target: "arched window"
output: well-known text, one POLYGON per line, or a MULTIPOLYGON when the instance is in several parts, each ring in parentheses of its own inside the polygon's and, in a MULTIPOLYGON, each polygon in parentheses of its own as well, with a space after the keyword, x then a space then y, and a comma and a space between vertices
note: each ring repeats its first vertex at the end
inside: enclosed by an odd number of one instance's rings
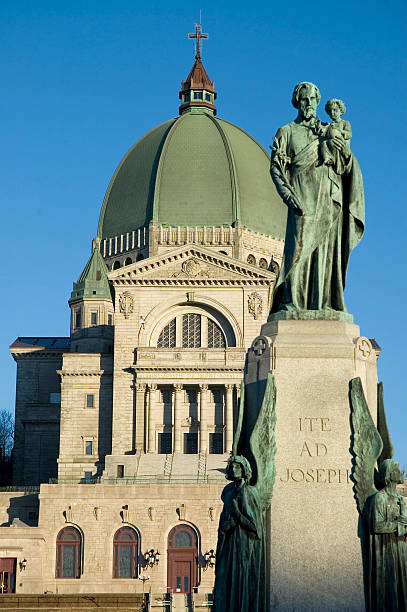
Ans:
POLYGON ((197 535, 194 529, 188 525, 184 524, 180 524, 173 528, 169 534, 168 539, 168 548, 191 547, 197 548, 197 535))
POLYGON ((58 534, 56 545, 56 578, 79 578, 81 573, 82 539, 80 532, 73 526, 63 528, 58 534))
POLYGON ((125 263, 125 266, 132 264, 132 260, 131 257, 127 257, 125 260, 124 265, 125 263))
POLYGON ((226 342, 225 337, 220 327, 212 320, 208 318, 208 348, 226 348, 226 342))
MULTIPOLYGON (((227 348, 227 343, 225 333, 218 323, 206 316, 196 313, 181 314, 171 320, 161 331, 158 337, 157 344, 157 348, 173 348, 177 347, 188 348, 227 348)), ((232 340, 231 345, 235 346, 232 340)))
POLYGON ((164 327, 159 336, 157 344, 157 348, 174 348, 176 345, 176 322, 175 317, 164 327))
POLYGON ((259 263, 259 267, 263 269, 267 269, 268 268, 268 264, 266 259, 264 258, 260 258, 259 263))
POLYGON ((113 549, 113 578, 137 578, 138 574, 138 557, 139 541, 138 536, 135 530, 129 527, 122 527, 114 534, 113 549))
POLYGON ((254 255, 253 254, 249 254, 247 257, 247 263, 248 263, 252 265, 256 265, 256 259, 254 255))
POLYGON ((121 261, 116 260, 113 265, 113 270, 119 269, 121 267, 120 262, 121 261))

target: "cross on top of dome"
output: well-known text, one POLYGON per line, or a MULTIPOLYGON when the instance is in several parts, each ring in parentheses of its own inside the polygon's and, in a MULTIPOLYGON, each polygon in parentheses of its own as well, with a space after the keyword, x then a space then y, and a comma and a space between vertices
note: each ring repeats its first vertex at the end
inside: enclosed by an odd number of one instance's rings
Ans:
POLYGON ((193 109, 204 108, 216 114, 216 108, 214 104, 216 97, 216 93, 214 89, 214 82, 211 82, 206 72, 201 60, 201 40, 209 38, 208 33, 203 33, 201 25, 196 24, 195 29, 195 33, 190 33, 188 37, 195 40, 195 62, 186 80, 182 82, 179 97, 182 102, 179 108, 180 115, 193 109))
POLYGON ((202 29, 201 25, 196 24, 195 27, 195 33, 191 33, 188 35, 189 39, 196 39, 195 48, 195 59, 201 59, 200 44, 201 39, 208 39, 209 35, 206 33, 202 33, 202 29))

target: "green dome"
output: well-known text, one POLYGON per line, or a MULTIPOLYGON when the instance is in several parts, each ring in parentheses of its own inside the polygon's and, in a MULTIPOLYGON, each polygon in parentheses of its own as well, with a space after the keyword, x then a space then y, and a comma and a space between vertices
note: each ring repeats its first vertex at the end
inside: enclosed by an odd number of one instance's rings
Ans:
POLYGON ((156 127, 139 140, 124 157, 112 178, 105 197, 99 221, 98 236, 103 239, 127 233, 152 221, 159 225, 176 226, 213 226, 230 225, 239 220, 242 225, 252 230, 280 239, 284 239, 286 222, 286 208, 277 193, 269 173, 270 158, 264 149, 248 134, 236 126, 215 116, 209 111, 199 108, 187 112, 156 127))

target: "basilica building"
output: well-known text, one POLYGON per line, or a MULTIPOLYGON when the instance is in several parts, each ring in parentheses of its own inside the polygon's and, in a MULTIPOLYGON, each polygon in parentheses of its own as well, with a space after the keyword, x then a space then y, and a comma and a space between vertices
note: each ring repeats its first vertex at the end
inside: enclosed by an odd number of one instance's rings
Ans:
POLYGON ((16 422, 13 458, 13 491, 0 491, 0 592, 33 593, 75 593, 194 592, 204 595, 212 590, 221 492, 225 484, 225 465, 231 449, 246 353, 268 317, 271 295, 283 253, 286 211, 269 174, 270 155, 247 132, 217 116, 215 87, 202 65, 198 27, 195 63, 180 89, 179 115, 153 128, 126 153, 113 175, 102 205, 96 237, 91 241, 91 253, 70 294, 70 337, 18 337, 10 348, 17 365, 16 422))

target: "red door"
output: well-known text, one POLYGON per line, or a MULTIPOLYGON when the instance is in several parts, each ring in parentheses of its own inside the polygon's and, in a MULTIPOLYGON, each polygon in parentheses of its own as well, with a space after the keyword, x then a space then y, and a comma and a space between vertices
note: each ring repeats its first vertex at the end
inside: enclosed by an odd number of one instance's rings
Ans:
POLYGON ((4 593, 15 593, 16 571, 16 558, 0 558, 0 595, 4 593))
POLYGON ((173 528, 168 537, 168 548, 167 552, 168 556, 168 569, 167 580, 168 590, 180 593, 191 593, 193 588, 197 586, 198 580, 198 567, 197 563, 198 557, 198 538, 194 529, 190 525, 180 524, 173 528))
POLYGON ((195 563, 194 555, 189 552, 173 551, 169 551, 169 574, 170 580, 169 585, 172 591, 172 592, 189 593, 191 592, 194 580, 193 564, 195 563))

